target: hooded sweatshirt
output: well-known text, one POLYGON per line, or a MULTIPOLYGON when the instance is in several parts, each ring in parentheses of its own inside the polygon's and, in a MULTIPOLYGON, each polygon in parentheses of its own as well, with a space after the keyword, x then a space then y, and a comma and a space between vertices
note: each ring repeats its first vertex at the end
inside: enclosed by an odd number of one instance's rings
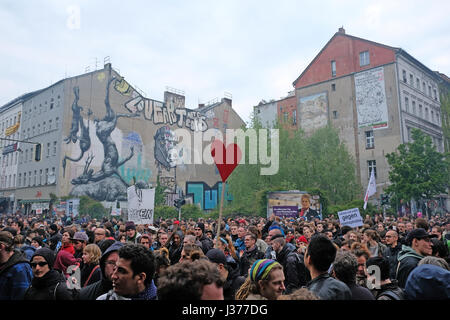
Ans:
POLYGON ((112 289, 112 284, 111 280, 107 279, 105 273, 105 269, 106 261, 110 254, 115 251, 118 251, 124 244, 118 241, 107 248, 103 254, 100 260, 101 280, 98 281, 92 284, 82 288, 79 295, 79 300, 96 300, 96 298, 106 293, 112 289))
POLYGON ((21 300, 25 292, 31 283, 33 276, 30 264, 23 253, 18 250, 17 249, 6 263, 0 266, 0 300, 21 300))
POLYGON ((416 268, 420 260, 424 257, 418 253, 410 246, 402 245, 402 248, 398 255, 398 259, 399 263, 396 275, 396 279, 398 280, 398 284, 401 289, 405 288, 406 282, 408 276, 414 268, 416 268))

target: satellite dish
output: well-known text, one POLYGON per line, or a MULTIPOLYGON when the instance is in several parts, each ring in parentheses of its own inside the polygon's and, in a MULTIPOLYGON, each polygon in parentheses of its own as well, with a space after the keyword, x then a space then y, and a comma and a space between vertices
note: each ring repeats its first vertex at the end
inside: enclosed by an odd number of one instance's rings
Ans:
POLYGON ((50 173, 48 176, 47 181, 48 184, 52 184, 56 182, 56 177, 54 173, 50 173))

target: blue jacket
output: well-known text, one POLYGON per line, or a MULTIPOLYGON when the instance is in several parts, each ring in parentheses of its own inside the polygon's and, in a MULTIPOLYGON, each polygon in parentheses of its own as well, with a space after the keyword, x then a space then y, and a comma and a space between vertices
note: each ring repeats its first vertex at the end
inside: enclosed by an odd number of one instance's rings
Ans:
POLYGON ((237 251, 238 256, 239 255, 241 250, 244 251, 246 250, 246 247, 244 242, 241 238, 237 238, 237 239, 234 244, 235 247, 237 251))
POLYGON ((31 284, 33 276, 30 264, 23 253, 16 249, 14 253, 0 270, 0 300, 22 300, 26 291, 31 284))

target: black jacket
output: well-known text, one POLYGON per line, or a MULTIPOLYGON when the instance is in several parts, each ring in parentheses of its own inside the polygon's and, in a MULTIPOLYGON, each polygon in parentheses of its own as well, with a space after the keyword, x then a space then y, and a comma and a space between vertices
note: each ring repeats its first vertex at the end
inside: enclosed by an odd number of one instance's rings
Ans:
POLYGON ((94 268, 98 265, 96 264, 85 264, 81 270, 81 286, 83 287, 96 282, 100 280, 101 278, 101 269, 98 267, 95 271, 94 268), (85 285, 85 284, 88 279, 89 279, 89 282, 85 285), (90 275, 91 275, 90 280, 89 278, 90 275))
POLYGON ((66 280, 63 274, 56 270, 52 269, 46 274, 40 278, 34 277, 31 285, 25 293, 24 300, 73 300, 72 293, 68 289, 66 285, 66 280))
POLYGON ((224 284, 223 289, 224 300, 235 300, 235 294, 245 281, 245 277, 240 275, 239 273, 239 269, 236 265, 234 268, 231 264, 227 264, 227 268, 229 272, 226 280, 224 284))
POLYGON ((324 273, 309 282, 306 287, 316 295, 322 300, 349 300, 352 298, 350 290, 346 284, 332 277, 328 273, 324 273))
POLYGON ((391 283, 381 285, 379 289, 375 289, 371 291, 374 295, 376 300, 404 300, 404 291, 398 286, 398 282, 395 280, 391 280, 391 283))
POLYGON ((280 252, 276 253, 276 259, 283 267, 285 278, 284 284, 286 289, 286 294, 288 294, 295 290, 304 286, 309 282, 311 278, 309 272, 305 266, 303 260, 303 256, 295 251, 295 246, 293 249, 291 246, 285 245, 280 252))
POLYGON ((206 255, 207 252, 214 247, 213 242, 212 240, 205 235, 203 234, 201 238, 197 240, 199 240, 201 242, 202 246, 202 250, 205 255, 206 255))
POLYGON ((264 253, 258 250, 258 249, 255 244, 254 249, 250 250, 245 250, 243 254, 240 258, 240 275, 245 277, 248 275, 248 271, 249 269, 253 264, 256 260, 265 258, 264 257, 264 253))
POLYGON ((396 273, 398 262, 398 254, 401 250, 402 246, 399 242, 396 247, 393 247, 387 246, 387 250, 385 252, 385 257, 388 259, 390 267, 390 279, 395 279, 396 277, 396 273))
POLYGON ((351 300, 375 300, 375 298, 372 292, 368 289, 359 285, 356 282, 352 283, 346 283, 349 288, 351 292, 352 296, 351 300))
POLYGON ((402 245, 402 248, 398 255, 398 262, 399 260, 398 268, 396 274, 396 279, 398 280, 398 284, 400 288, 405 288, 406 282, 409 275, 414 268, 416 268, 419 262, 423 257, 415 251, 415 250, 408 246, 402 245))

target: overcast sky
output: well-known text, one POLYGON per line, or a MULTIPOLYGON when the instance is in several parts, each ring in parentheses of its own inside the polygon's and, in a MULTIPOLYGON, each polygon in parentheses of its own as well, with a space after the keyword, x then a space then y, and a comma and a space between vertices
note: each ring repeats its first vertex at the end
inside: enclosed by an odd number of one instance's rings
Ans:
POLYGON ((153 1, 49 0, 45 1, 1 0, 0 7, 0 106, 22 94, 49 86, 67 76, 74 76, 84 73, 87 67, 92 71, 103 67, 104 58, 109 56, 113 67, 119 70, 125 79, 142 90, 147 98, 163 100, 163 92, 167 86, 185 91, 187 108, 196 108, 199 102, 205 103, 216 98, 223 98, 225 92, 232 93, 233 107, 246 122, 254 106, 263 99, 279 99, 293 89, 292 83, 342 25, 348 34, 396 47, 400 47, 431 69, 450 75, 450 1, 379 0, 375 1, 264 1, 260 0, 192 1, 153 1))

